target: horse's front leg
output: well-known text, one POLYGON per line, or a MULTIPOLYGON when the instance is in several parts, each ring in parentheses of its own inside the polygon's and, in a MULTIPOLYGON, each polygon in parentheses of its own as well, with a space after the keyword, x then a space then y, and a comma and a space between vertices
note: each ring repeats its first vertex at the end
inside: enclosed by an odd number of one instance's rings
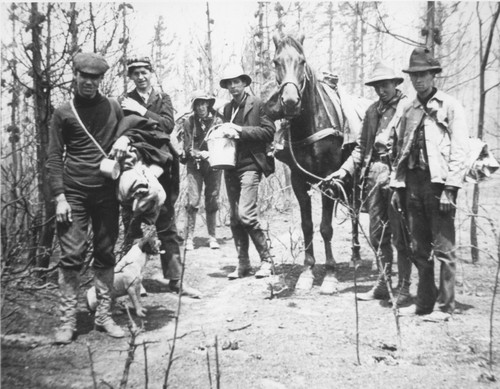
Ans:
POLYGON ((315 263, 313 244, 313 226, 311 200, 308 191, 308 185, 302 177, 298 176, 292 172, 291 179, 294 192, 299 204, 301 216, 301 224, 304 240, 305 251, 304 268, 297 282, 296 287, 297 290, 311 290, 314 280, 312 269, 315 263))
POLYGON ((335 275, 335 262, 332 250, 331 242, 333 235, 332 219, 334 203, 332 199, 326 196, 322 196, 322 218, 320 227, 320 231, 324 241, 326 258, 325 263, 326 274, 321 287, 320 294, 334 294, 338 289, 338 281, 335 275))

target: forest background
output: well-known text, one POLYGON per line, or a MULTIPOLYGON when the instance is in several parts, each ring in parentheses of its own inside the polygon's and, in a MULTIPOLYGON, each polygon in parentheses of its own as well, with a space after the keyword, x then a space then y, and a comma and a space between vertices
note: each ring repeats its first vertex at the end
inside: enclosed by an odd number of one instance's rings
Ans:
MULTIPOLYGON (((72 56, 79 51, 94 51, 104 55, 111 66, 102 83, 101 90, 105 95, 119 97, 132 88, 125 71, 128 57, 150 56, 154 65, 156 86, 172 96, 178 123, 189 110, 190 96, 195 89, 204 89, 216 94, 219 106, 229 99, 227 92, 219 87, 218 81, 228 63, 239 63, 253 78, 251 92, 265 99, 276 86, 272 63, 273 49, 272 34, 305 35, 305 51, 309 64, 318 71, 327 71, 338 75, 340 84, 350 93, 375 99, 374 91, 363 85, 375 62, 381 59, 398 70, 406 68, 411 51, 417 46, 427 45, 443 65, 444 71, 437 79, 437 86, 462 101, 466 110, 471 135, 485 139, 498 158, 500 151, 500 49, 498 20, 500 5, 496 2, 263 2, 245 1, 183 2, 65 2, 1 3, 2 60, 1 99, 1 178, 2 276, 19 264, 28 269, 47 269, 56 246, 54 236, 54 204, 49 190, 45 166, 51 112, 72 95, 72 56)), ((476 217, 480 207, 479 188, 476 184, 472 200, 471 241, 473 261, 478 258, 476 217)), ((412 96, 411 83, 406 75, 401 89, 412 96)), ((277 172, 287 184, 287 167, 280 166, 277 172)))

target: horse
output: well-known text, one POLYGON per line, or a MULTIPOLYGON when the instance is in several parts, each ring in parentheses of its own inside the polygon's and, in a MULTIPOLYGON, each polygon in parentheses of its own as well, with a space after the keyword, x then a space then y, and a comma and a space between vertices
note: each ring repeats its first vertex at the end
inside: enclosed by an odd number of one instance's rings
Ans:
MULTIPOLYGON (((318 80, 315 74, 307 62, 303 50, 303 36, 297 39, 287 35, 281 39, 274 35, 275 53, 273 61, 279 90, 270 97, 265 106, 266 114, 274 120, 286 119, 285 147, 281 154, 275 152, 275 157, 290 167, 292 188, 300 206, 301 224, 304 240, 305 251, 304 268, 296 284, 296 290, 307 290, 312 288, 314 278, 312 270, 316 262, 313 247, 313 226, 309 190, 313 187, 325 188, 325 179, 333 172, 338 170, 351 153, 355 145, 355 137, 352 133, 353 127, 360 128, 362 117, 369 103, 365 101, 362 109, 356 112, 355 119, 346 120, 345 105, 341 105, 336 91, 318 80), (346 139, 348 131, 351 139, 346 139)), ((325 262, 326 274, 321 287, 321 294, 333 294, 337 288, 337 280, 335 275, 336 265, 332 251, 331 241, 333 236, 332 217, 336 199, 343 197, 341 193, 351 193, 356 186, 352 181, 343 183, 343 189, 337 190, 337 198, 322 191, 322 213, 320 230, 324 243, 326 258, 325 262)), ((349 207, 352 224, 352 262, 359 260, 358 220, 353 208, 349 207)), ((349 196, 352 205, 355 196, 349 196)))

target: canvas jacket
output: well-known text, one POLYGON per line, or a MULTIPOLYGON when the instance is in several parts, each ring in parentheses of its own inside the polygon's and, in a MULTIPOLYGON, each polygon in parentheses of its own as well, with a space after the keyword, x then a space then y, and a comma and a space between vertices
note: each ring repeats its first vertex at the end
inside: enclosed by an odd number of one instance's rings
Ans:
MULTIPOLYGON (((242 130, 240 136, 238 147, 244 147, 249 149, 253 158, 255 163, 259 166, 263 173, 267 176, 274 172, 274 159, 267 156, 267 146, 273 141, 275 130, 274 122, 264 113, 264 105, 260 99, 254 96, 248 95, 244 106, 242 130)), ((223 113, 226 122, 230 121, 231 115, 231 102, 224 106, 223 113)))
POLYGON ((398 151, 398 159, 391 183, 391 187, 398 188, 405 187, 405 182, 411 146, 417 129, 423 120, 425 138, 431 182, 457 188, 461 188, 466 171, 466 163, 469 150, 468 146, 469 137, 464 108, 456 99, 438 90, 427 104, 428 115, 417 97, 407 108, 403 114, 399 134, 398 151))
MULTIPOLYGON (((378 101, 371 105, 367 110, 363 121, 362 128, 357 140, 357 146, 353 151, 351 155, 348 159, 341 167, 353 176, 357 168, 361 167, 361 177, 365 177, 366 170, 369 166, 372 157, 374 144, 376 138, 379 122, 379 114, 377 111, 378 101)), ((393 116, 389 120, 388 127, 390 127, 393 148, 390 153, 390 162, 392 163, 396 156, 397 133, 396 132, 404 109, 409 103, 407 96, 402 95, 397 105, 396 110, 388 110, 385 114, 393 116)))

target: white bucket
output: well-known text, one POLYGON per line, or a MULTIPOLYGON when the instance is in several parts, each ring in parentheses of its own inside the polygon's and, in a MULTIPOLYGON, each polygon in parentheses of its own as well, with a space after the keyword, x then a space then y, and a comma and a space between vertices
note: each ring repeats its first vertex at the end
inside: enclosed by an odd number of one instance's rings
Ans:
POLYGON ((210 166, 214 169, 227 169, 234 168, 236 164, 236 140, 232 138, 224 137, 222 129, 229 124, 225 123, 212 127, 208 132, 206 138, 208 149, 210 166))
POLYGON ((207 140, 207 144, 209 153, 209 160, 210 166, 214 169, 225 169, 234 168, 236 163, 236 140, 228 138, 216 137, 207 140))

